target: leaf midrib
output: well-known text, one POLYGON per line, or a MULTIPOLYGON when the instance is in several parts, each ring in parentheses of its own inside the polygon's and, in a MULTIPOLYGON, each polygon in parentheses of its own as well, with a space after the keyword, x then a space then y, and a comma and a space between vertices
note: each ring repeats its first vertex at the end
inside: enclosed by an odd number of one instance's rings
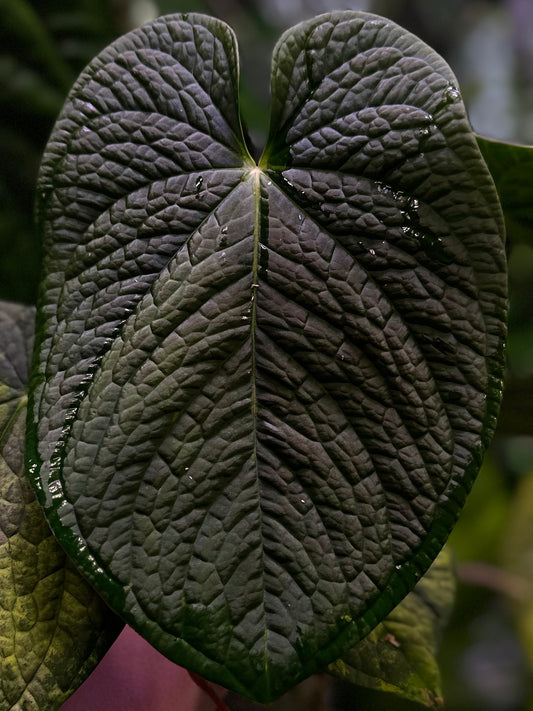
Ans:
MULTIPOLYGON (((261 241, 262 207, 261 182, 263 171, 256 166, 250 170, 249 179, 253 180, 254 204, 254 231, 252 273, 252 297, 251 330, 251 355, 252 361, 251 374, 251 409, 253 425, 253 456, 257 477, 257 507, 261 533, 261 569, 265 570, 264 522, 264 517, 262 505, 261 484, 257 452, 258 448, 258 440, 257 365, 256 346, 257 308, 259 281, 259 276, 261 241)), ((271 697, 272 693, 269 654, 268 655, 269 629, 267 622, 265 575, 261 576, 262 586, 262 618, 264 627, 263 640, 263 666, 264 682, 267 688, 266 696, 271 697)))

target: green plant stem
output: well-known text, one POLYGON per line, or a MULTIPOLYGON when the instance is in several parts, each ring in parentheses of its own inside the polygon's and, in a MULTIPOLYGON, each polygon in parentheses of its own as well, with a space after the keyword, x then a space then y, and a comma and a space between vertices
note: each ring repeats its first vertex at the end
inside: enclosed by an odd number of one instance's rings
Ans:
POLYGON ((480 562, 473 561, 459 564, 457 567, 457 577, 461 582, 486 588, 508 597, 519 602, 528 599, 531 593, 531 587, 526 580, 496 566, 480 562))

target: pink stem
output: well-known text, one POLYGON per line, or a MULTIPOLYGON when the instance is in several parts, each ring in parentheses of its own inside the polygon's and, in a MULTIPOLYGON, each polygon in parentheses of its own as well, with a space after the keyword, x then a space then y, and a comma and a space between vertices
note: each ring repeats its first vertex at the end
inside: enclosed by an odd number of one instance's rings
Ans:
POLYGON ((188 673, 194 683, 208 695, 213 701, 217 707, 218 711, 231 711, 227 705, 220 699, 218 695, 205 679, 193 672, 188 669, 188 673))

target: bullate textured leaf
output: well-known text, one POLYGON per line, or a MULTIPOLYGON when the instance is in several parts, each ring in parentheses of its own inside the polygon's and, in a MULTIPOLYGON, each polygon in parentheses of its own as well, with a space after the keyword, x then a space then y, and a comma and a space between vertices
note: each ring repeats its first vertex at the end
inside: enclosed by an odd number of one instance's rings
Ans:
POLYGON ((0 338, 2 345, 0 356, 0 688, 0 711, 55 711, 91 672, 116 636, 121 624, 67 559, 64 552, 53 536, 24 472, 24 454, 28 367, 32 349, 35 313, 35 308, 0 301, 0 338))
POLYGON ((506 291, 502 219, 495 189, 480 155, 450 69, 429 47, 387 20, 362 13, 342 12, 320 16, 285 33, 273 53, 271 130, 263 156, 256 166, 245 145, 239 117, 237 49, 232 31, 222 22, 198 15, 164 17, 129 34, 99 54, 74 85, 50 140, 39 177, 39 214, 44 237, 45 272, 39 309, 38 358, 32 380, 30 431, 32 476, 53 529, 111 605, 164 654, 210 679, 260 701, 268 701, 332 661, 375 626, 410 589, 437 554, 454 523, 492 433, 501 390, 506 291))

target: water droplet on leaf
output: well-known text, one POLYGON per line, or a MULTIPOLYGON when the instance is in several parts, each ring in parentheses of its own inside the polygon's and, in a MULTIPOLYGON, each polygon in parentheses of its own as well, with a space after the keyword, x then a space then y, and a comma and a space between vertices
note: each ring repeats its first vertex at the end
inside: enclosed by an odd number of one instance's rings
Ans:
POLYGON ((448 103, 454 103, 460 99, 460 93, 457 88, 453 86, 449 86, 443 93, 443 99, 448 103))
POLYGON ((442 109, 460 100, 461 96, 457 88, 452 85, 450 85, 442 92, 441 99, 437 109, 442 109))

